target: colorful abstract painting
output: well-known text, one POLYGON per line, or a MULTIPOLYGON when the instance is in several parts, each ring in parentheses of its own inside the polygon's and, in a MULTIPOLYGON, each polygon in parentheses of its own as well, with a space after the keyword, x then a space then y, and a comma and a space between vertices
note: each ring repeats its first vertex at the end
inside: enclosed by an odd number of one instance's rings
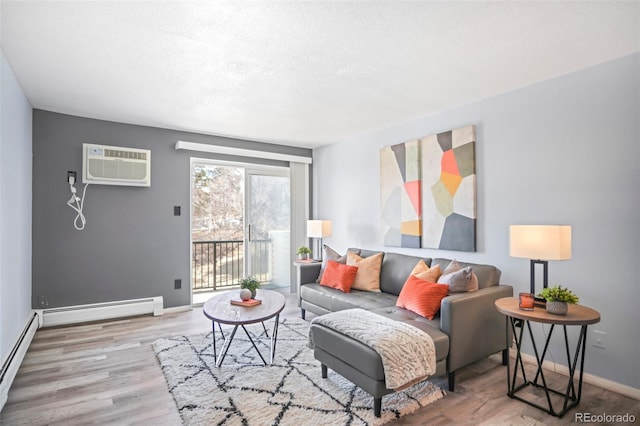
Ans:
POLYGON ((475 126, 461 128, 380 149, 381 202, 384 246, 419 248, 430 248, 463 251, 476 251, 476 207, 475 126))
POLYGON ((463 128, 437 134, 420 139, 422 191, 422 234, 421 247, 432 248, 463 251, 476 251, 476 207, 475 126, 468 126, 463 128))
POLYGON ((420 145, 418 140, 408 142, 383 148, 380 151, 381 201, 384 245, 399 247, 419 248, 421 244, 421 212, 420 145))

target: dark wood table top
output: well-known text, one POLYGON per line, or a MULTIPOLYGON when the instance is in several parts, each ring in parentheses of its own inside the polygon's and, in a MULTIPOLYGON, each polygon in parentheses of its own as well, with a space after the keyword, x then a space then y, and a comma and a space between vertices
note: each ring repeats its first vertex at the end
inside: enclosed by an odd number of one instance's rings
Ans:
POLYGON ((495 305, 498 311, 508 316, 524 320, 545 323, 561 325, 586 325, 598 323, 600 320, 600 313, 593 309, 582 305, 569 304, 567 315, 557 315, 548 313, 545 308, 537 307, 530 311, 519 309, 518 298, 512 297, 508 297, 495 300, 495 305))
POLYGON ((256 323, 265 321, 279 314, 283 309, 285 305, 285 297, 280 293, 275 291, 258 289, 255 298, 263 301, 260 305, 249 307, 237 306, 230 303, 230 299, 239 299, 240 290, 232 290, 212 297, 203 305, 203 312, 205 316, 213 321, 225 324, 239 325, 256 323))

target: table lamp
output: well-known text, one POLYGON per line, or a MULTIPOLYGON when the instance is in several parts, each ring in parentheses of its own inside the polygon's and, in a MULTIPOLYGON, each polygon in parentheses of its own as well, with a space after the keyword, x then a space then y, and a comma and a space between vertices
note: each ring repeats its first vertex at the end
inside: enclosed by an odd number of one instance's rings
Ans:
POLYGON ((563 225, 510 225, 510 257, 526 258, 530 259, 530 275, 531 279, 530 286, 530 292, 535 295, 535 267, 537 263, 543 265, 543 288, 548 288, 548 260, 566 260, 571 259, 571 226, 563 225))
POLYGON ((316 246, 313 251, 314 253, 314 259, 322 261, 322 238, 332 236, 332 222, 327 220, 307 220, 307 238, 316 238, 316 246))

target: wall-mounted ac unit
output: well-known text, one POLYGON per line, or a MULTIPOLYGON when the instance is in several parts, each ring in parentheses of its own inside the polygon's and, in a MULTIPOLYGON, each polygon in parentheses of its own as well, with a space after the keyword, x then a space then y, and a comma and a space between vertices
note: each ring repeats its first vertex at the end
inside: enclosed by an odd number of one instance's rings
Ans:
POLYGON ((85 143, 83 146, 83 183, 111 185, 136 186, 150 186, 150 163, 151 151, 149 150, 90 144, 85 143))

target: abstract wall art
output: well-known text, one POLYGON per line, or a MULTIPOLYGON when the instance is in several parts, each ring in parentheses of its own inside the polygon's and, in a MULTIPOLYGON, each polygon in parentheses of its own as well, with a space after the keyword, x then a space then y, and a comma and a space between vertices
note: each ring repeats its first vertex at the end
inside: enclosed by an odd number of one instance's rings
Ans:
POLYGON ((420 248, 422 227, 421 222, 420 151, 419 140, 412 141, 383 148, 380 151, 381 203, 384 245, 388 246, 420 248))
POLYGON ((476 205, 475 126, 468 126, 463 128, 452 130, 420 139, 423 214, 422 247, 463 251, 476 251, 476 205))
POLYGON ((419 248, 431 248, 464 251, 476 251, 476 201, 475 126, 469 126, 380 149, 381 204, 384 246, 419 248))

